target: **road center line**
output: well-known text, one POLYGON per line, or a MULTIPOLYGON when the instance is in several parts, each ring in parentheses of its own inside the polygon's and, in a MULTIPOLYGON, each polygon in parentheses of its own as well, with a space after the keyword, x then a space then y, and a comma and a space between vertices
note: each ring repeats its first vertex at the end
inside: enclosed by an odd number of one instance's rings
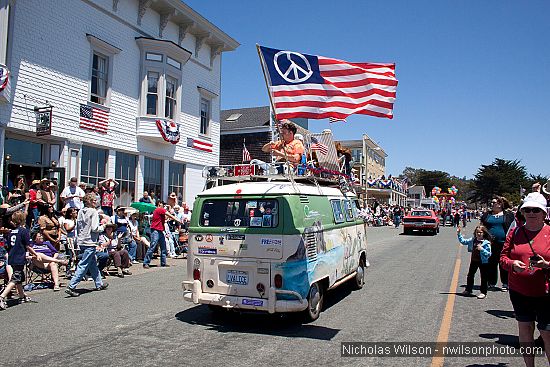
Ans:
POLYGON ((444 362, 444 357, 442 354, 442 347, 447 343, 450 330, 457 288, 461 262, 460 254, 461 246, 458 246, 454 270, 447 301, 444 312, 438 336, 437 340, 437 344, 439 348, 435 355, 432 357, 431 367, 442 367, 444 362))

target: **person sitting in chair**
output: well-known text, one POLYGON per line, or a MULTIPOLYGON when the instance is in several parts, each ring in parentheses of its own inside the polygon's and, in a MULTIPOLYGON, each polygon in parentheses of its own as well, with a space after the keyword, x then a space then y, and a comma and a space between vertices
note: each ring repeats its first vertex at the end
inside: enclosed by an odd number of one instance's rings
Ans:
POLYGON ((43 236, 39 231, 33 235, 32 247, 39 256, 32 258, 32 265, 38 268, 51 272, 54 284, 53 291, 60 291, 59 276, 59 265, 68 265, 68 260, 59 258, 59 253, 53 245, 49 241, 45 241, 43 236))
POLYGON ((115 224, 110 223, 105 225, 105 231, 100 235, 99 240, 98 252, 102 251, 107 252, 114 262, 114 264, 117 269, 117 276, 122 278, 126 275, 131 275, 131 273, 128 269, 130 265, 130 258, 127 250, 123 248, 118 238, 114 235, 114 231, 116 228, 115 224))

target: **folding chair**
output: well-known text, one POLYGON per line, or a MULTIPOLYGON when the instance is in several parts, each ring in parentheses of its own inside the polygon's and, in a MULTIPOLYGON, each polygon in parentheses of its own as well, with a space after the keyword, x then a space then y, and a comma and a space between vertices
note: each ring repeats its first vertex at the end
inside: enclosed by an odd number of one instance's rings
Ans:
POLYGON ((50 270, 41 268, 35 265, 32 261, 32 259, 28 259, 26 266, 26 274, 25 272, 26 280, 26 284, 37 283, 53 283, 53 278, 50 270))

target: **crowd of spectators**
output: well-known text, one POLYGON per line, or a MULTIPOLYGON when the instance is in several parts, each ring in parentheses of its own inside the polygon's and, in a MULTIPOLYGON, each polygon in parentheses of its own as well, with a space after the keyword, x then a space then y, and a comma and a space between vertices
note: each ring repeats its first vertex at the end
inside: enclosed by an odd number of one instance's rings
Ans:
MULTIPOLYGON (((76 177, 71 178, 68 185, 60 191, 56 182, 46 177, 40 180, 32 180, 28 186, 24 176, 18 176, 11 188, 0 186, 0 285, 4 284, 0 296, 0 310, 7 307, 6 299, 12 296, 12 289, 17 289, 21 303, 30 300, 25 292, 33 289, 36 285, 30 278, 34 273, 42 286, 47 285, 55 291, 62 290, 62 277, 77 283, 82 279, 94 278, 97 289, 106 289, 108 284, 102 280, 109 276, 125 277, 132 274, 130 267, 143 261, 151 244, 151 214, 145 211, 141 212, 131 207, 115 207, 117 181, 110 179, 103 180, 96 186, 78 182, 76 177), (82 274, 75 275, 79 263, 87 267, 82 274), (90 231, 90 235, 83 241, 81 231, 90 231), (89 266, 92 262, 97 268, 97 275, 89 266), (90 228, 83 226, 84 221, 90 228)), ((186 234, 192 211, 186 203, 181 203, 176 194, 172 193, 166 203, 158 202, 173 220, 164 223, 161 233, 168 249, 168 256, 175 258, 185 258, 186 246, 186 234)), ((156 200, 145 191, 139 202, 157 204, 156 200)), ((153 250, 150 256, 157 255, 153 250)))

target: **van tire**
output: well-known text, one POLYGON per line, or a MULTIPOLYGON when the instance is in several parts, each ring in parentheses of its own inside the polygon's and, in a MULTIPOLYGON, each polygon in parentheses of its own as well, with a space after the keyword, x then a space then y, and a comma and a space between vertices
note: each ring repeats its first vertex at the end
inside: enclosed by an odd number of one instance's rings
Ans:
POLYGON ((365 283, 365 266, 363 258, 361 258, 359 262, 359 264, 356 271, 356 276, 352 279, 353 284, 353 288, 356 290, 362 289, 365 283))
POLYGON ((308 306, 304 313, 304 317, 306 322, 311 322, 316 320, 319 318, 321 311, 323 307, 324 294, 324 290, 320 282, 316 282, 311 285, 307 296, 308 306))

